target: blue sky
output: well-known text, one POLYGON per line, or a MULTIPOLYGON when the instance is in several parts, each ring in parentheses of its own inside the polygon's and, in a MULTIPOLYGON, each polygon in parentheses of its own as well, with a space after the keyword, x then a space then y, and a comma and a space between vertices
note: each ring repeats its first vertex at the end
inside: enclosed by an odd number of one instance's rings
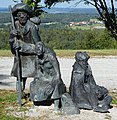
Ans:
MULTIPOLYGON (((71 1, 73 2, 70 2, 70 4, 66 2, 62 3, 58 3, 54 6, 57 7, 62 8, 69 7, 67 8, 71 7, 75 7, 75 3, 74 5, 75 2, 71 1)), ((17 3, 15 3, 11 0, 0 0, 0 7, 8 7, 9 5, 13 5, 12 6, 16 4, 17 3)), ((85 5, 82 3, 77 6, 77 7, 81 8, 85 8, 89 7, 88 8, 93 6, 89 6, 85 5)), ((20 1, 21 0, 19 0, 19 1, 20 1)))
POLYGON ((8 7, 10 5, 14 5, 14 2, 11 0, 0 0, 0 7, 8 7))

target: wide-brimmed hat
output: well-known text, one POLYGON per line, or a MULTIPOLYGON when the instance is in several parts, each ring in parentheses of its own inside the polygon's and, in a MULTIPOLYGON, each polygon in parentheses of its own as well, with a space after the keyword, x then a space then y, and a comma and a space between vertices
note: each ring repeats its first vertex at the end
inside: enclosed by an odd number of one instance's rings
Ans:
POLYGON ((12 9, 12 14, 15 16, 17 16, 17 12, 21 11, 25 11, 27 13, 29 13, 27 14, 31 17, 33 17, 33 12, 31 8, 26 4, 22 3, 19 3, 15 5, 12 9))

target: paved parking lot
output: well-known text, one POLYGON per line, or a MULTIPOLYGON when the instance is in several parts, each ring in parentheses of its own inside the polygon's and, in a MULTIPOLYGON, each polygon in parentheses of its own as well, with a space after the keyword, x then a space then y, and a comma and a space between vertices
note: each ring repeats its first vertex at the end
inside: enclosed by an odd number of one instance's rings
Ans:
MULTIPOLYGON (((117 88, 117 57, 104 57, 102 58, 98 57, 96 58, 91 58, 89 59, 89 63, 92 69, 93 75, 98 85, 100 85, 104 86, 109 89, 112 89, 117 88)), ((11 68, 12 70, 13 61, 13 57, 1 57, 0 60, 0 88, 3 89, 15 89, 15 77, 11 77, 10 74, 11 68)), ((67 87, 69 87, 71 77, 72 67, 73 63, 74 65, 74 59, 62 58, 58 58, 60 65, 61 75, 63 80, 67 87)), ((26 89, 27 88, 28 90, 31 80, 32 82, 33 78, 29 78, 27 81, 26 89)))

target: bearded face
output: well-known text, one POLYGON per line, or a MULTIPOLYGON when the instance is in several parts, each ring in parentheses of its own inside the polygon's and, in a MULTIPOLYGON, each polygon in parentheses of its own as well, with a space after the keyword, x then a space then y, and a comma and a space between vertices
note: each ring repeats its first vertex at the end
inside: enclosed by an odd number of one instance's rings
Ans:
POLYGON ((25 25, 27 21, 29 16, 28 15, 26 12, 22 11, 21 11, 17 13, 17 17, 19 21, 19 22, 21 25, 25 25))

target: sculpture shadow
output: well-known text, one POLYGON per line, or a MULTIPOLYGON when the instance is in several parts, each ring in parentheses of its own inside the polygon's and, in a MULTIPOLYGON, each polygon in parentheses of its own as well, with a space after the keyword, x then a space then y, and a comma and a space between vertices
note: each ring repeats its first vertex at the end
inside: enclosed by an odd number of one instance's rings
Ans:
POLYGON ((6 79, 10 77, 10 75, 6 75, 0 74, 0 80, 2 80, 6 79))
POLYGON ((30 101, 31 101, 30 98, 30 93, 25 93, 23 97, 23 98, 25 101, 26 102, 22 103, 22 106, 26 104, 30 101))
POLYGON ((37 106, 51 106, 54 102, 54 100, 45 100, 43 101, 33 101, 34 105, 37 106))
POLYGON ((13 82, 11 82, 7 81, 7 82, 3 80, 10 78, 9 77, 11 76, 9 75, 0 75, 0 85, 5 86, 11 86, 12 83, 15 83, 13 82))

